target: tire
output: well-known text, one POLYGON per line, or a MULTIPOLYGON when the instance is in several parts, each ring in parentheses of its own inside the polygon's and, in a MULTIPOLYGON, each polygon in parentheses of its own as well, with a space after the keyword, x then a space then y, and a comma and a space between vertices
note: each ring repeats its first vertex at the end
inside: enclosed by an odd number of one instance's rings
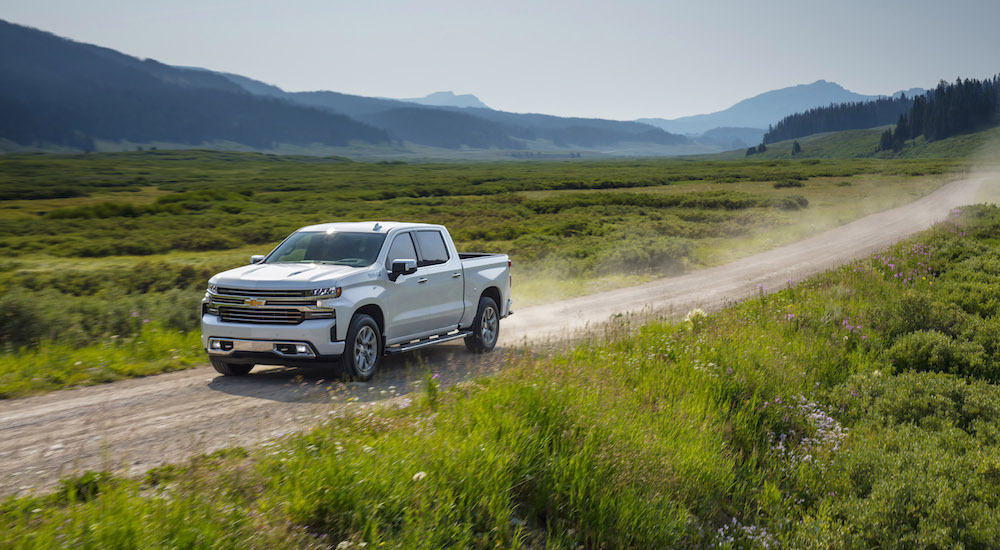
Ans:
POLYGON ((243 376, 248 375, 254 365, 252 364, 237 364, 231 363, 218 359, 211 359, 210 362, 217 372, 225 376, 243 376))
POLYGON ((473 353, 485 353, 493 350, 498 340, 500 328, 499 323, 500 318, 498 306, 492 298, 484 296, 480 298, 475 319, 472 326, 472 333, 463 340, 468 350, 473 353))
POLYGON ((359 314, 352 319, 346 338, 344 351, 340 359, 340 368, 344 377, 355 380, 366 381, 372 378, 380 363, 384 350, 381 332, 379 326, 371 316, 364 314, 359 314))

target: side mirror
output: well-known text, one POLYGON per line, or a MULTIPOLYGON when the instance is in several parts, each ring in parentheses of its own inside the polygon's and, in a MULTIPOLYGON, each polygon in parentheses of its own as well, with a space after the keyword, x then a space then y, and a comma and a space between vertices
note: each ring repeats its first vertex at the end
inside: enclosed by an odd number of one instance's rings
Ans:
POLYGON ((265 255, 252 255, 250 259, 251 263, 252 264, 256 264, 260 263, 265 259, 265 255))
POLYGON ((415 259, 394 259, 391 264, 392 268, 389 273, 389 279, 394 282, 402 275, 409 275, 416 272, 417 268, 417 263, 415 259))

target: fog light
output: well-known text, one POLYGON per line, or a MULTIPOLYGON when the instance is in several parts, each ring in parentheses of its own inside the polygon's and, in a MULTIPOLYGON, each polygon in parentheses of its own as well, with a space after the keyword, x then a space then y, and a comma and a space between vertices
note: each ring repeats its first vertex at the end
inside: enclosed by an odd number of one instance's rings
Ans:
POLYGON ((308 353, 308 347, 305 345, 300 344, 295 346, 295 349, 296 353, 300 354, 304 354, 308 353))
POLYGON ((225 351, 229 351, 233 349, 233 342, 225 340, 211 340, 210 345, 211 349, 225 351))

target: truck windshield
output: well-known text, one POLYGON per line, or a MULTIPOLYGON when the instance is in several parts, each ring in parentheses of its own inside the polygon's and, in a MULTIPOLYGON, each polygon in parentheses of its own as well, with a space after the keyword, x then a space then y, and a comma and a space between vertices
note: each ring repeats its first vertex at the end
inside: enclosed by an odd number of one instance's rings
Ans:
POLYGON ((284 241, 267 259, 265 263, 320 263, 364 267, 374 263, 385 239, 385 234, 373 233, 329 232, 297 232, 284 241))

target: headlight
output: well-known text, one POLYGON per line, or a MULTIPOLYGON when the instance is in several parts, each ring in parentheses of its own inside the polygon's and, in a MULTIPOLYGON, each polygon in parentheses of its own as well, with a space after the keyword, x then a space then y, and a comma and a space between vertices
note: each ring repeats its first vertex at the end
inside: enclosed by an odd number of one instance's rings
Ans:
POLYGON ((207 292, 211 294, 218 294, 218 289, 217 285, 209 283, 207 288, 207 292))
POLYGON ((314 289, 312 295, 317 297, 321 296, 326 297, 336 298, 340 296, 342 291, 341 287, 328 287, 322 288, 314 289))

